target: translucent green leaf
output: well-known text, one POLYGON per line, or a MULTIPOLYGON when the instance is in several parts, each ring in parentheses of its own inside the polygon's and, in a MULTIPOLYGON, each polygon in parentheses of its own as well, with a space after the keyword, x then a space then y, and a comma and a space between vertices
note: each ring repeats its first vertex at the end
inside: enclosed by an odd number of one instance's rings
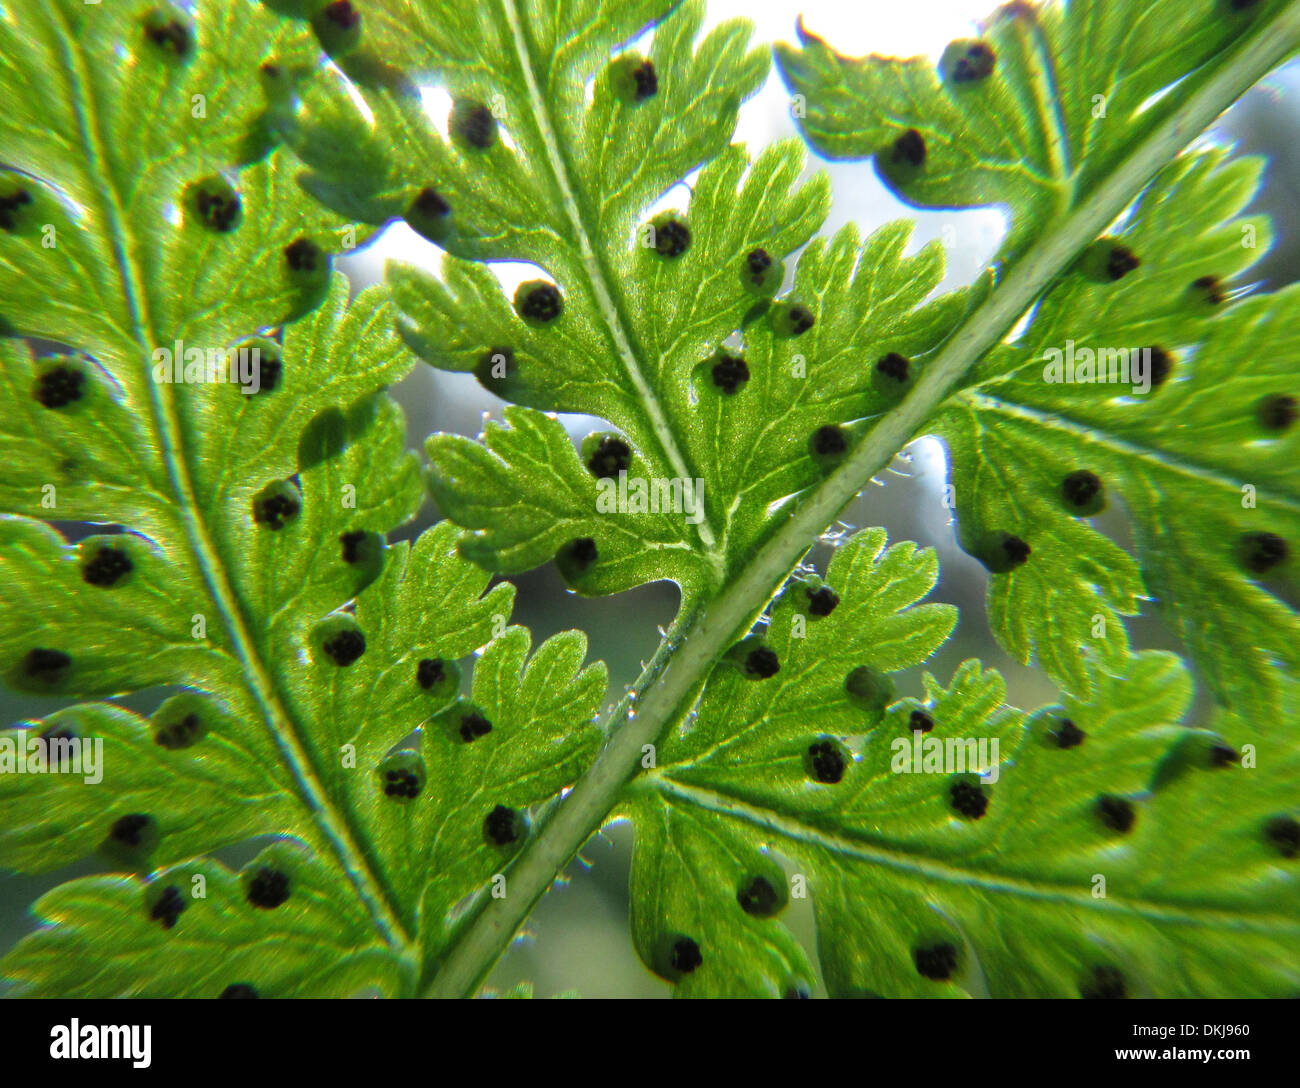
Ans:
POLYGON ((1300 673, 1300 618, 1288 602, 1296 574, 1288 543, 1300 539, 1300 483, 1294 469, 1298 438, 1293 423, 1297 293, 1293 290, 1233 301, 1235 283, 1269 244, 1268 223, 1237 217, 1254 192, 1260 166, 1213 152, 1187 156, 1169 166, 1106 245, 1123 247, 1142 263, 1119 282, 1099 282, 1080 266, 1045 297, 1025 331, 984 358, 933 423, 951 447, 960 530, 965 545, 978 554, 990 534, 1013 533, 1033 549, 1023 565, 991 577, 988 605, 994 630, 1012 653, 1026 662, 1035 653, 1048 672, 1072 690, 1083 691, 1085 662, 1072 647, 1082 642, 1117 667, 1128 649, 1119 613, 1133 613, 1142 594, 1152 595, 1183 638, 1200 673, 1218 698, 1259 721, 1277 715, 1284 678, 1300 673), (1135 528, 1137 560, 1090 526, 1087 518, 1121 501, 1135 528))
POLYGON ((1142 139, 1169 121, 1185 100, 1231 62, 1233 46, 1287 5, 1285 0, 1244 5, 1225 0, 1153 0, 1132 4, 1101 0, 1071 0, 1047 5, 1004 3, 988 18, 981 37, 952 43, 937 66, 927 58, 845 57, 799 25, 800 48, 780 43, 775 52, 789 90, 801 97, 801 128, 815 148, 836 160, 873 157, 878 172, 900 197, 921 207, 1009 206, 1012 224, 1000 257, 1013 260, 1050 224, 1086 201, 1142 139))
POLYGON ((831 996, 1280 996, 1296 992, 1300 893, 1285 827, 1297 827, 1291 786, 1300 748, 1243 722, 1220 720, 1221 735, 1181 724, 1191 701, 1191 681, 1177 657, 1157 652, 1135 654, 1120 675, 1092 666, 1091 695, 1028 715, 1005 706, 1004 681, 972 660, 960 666, 946 687, 927 675, 924 699, 896 699, 889 673, 922 660, 944 638, 954 619, 948 606, 917 604, 937 577, 933 555, 899 544, 885 551, 883 530, 859 533, 837 553, 825 579, 840 601, 828 615, 807 619, 808 582, 794 582, 773 607, 763 640, 779 661, 779 673, 756 681, 728 662, 715 669, 697 708, 658 749, 656 764, 628 787, 621 809, 637 826, 632 883, 634 937, 644 961, 690 996, 795 996, 815 986, 816 971, 780 919, 797 897, 813 899, 821 974, 831 996))
POLYGON ((665 577, 681 584, 689 608, 728 582, 782 522, 782 502, 824 477, 871 421, 900 398, 910 379, 883 380, 872 364, 892 351, 921 358, 945 337, 968 304, 963 293, 926 303, 943 274, 937 245, 909 257, 906 225, 888 226, 863 244, 852 227, 810 245, 787 276, 783 260, 808 241, 827 213, 825 177, 797 185, 804 158, 795 142, 776 143, 752 160, 742 147, 728 145, 738 105, 759 86, 767 58, 744 50, 750 26, 731 20, 701 38, 702 4, 532 6, 511 3, 460 15, 456 27, 417 15, 399 26, 385 3, 365 24, 364 44, 308 90, 288 136, 311 170, 304 182, 326 201, 381 222, 398 215, 449 252, 437 276, 398 265, 388 268, 403 337, 421 356, 441 368, 474 373, 487 388, 517 405, 487 427, 482 444, 447 434, 429 440, 430 482, 441 509, 468 530, 463 552, 491 571, 517 572, 554 560, 575 590, 602 595, 665 577), (532 260, 551 278, 535 281, 560 312, 547 321, 528 314, 529 281, 510 299, 484 260, 532 260), (425 119, 416 87, 421 82, 446 87, 455 102, 445 138, 425 119), (558 421, 543 412, 591 413, 611 425, 575 449, 558 421), (463 121, 477 107, 480 124, 486 147, 467 139, 463 121), (649 20, 655 29, 643 57, 630 40, 649 20), (656 200, 686 191, 675 211, 653 211, 656 200))
POLYGON ((0 488, 0 664, 7 687, 66 700, 163 689, 161 706, 148 718, 110 702, 80 703, 0 734, 0 864, 24 872, 47 872, 90 857, 114 873, 63 883, 36 905, 43 924, 5 958, 5 972, 30 994, 213 996, 247 985, 268 996, 414 993, 439 960, 468 903, 504 871, 529 832, 529 818, 576 778, 601 738, 592 720, 604 690, 604 666, 582 667, 586 640, 570 632, 530 652, 527 632, 507 626, 514 591, 458 556, 449 524, 388 547, 385 535, 414 516, 424 493, 399 409, 382 391, 412 366, 382 288, 353 299, 328 259, 351 227, 301 195, 284 153, 270 146, 264 62, 289 66, 314 56, 304 31, 246 3, 143 13, 64 1, 10 12, 0 86, 41 89, 40 111, 26 100, 0 118, 14 228, 0 235, 5 327, 68 346, 38 359, 21 339, 0 341, 0 380, 7 411, 0 452, 13 466, 0 488), (206 855, 265 836, 278 840, 236 873, 206 855), (57 523, 96 522, 103 530, 71 544, 57 523), (458 661, 482 651, 462 702, 458 661), (193 94, 206 95, 207 116, 191 113, 193 94), (147 134, 131 140, 147 106, 147 134))

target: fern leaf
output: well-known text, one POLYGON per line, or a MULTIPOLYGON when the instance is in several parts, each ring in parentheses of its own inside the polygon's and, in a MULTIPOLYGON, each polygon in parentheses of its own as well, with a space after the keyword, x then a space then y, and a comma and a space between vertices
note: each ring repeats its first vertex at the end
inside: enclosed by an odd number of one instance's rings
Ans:
POLYGON ((657 765, 630 784, 620 809, 638 829, 632 876, 633 933, 644 961, 688 995, 796 996, 810 992, 818 974, 779 917, 804 893, 814 901, 821 972, 831 996, 1274 996, 1294 992, 1300 970, 1295 954, 1300 891, 1274 822, 1295 824, 1289 785, 1300 751, 1279 739, 1254 769, 1236 765, 1239 746, 1258 732, 1224 719, 1222 736, 1180 724, 1191 702, 1191 679, 1176 656, 1156 651, 1132 655, 1122 675, 1092 667, 1091 694, 1028 715, 1007 706, 999 674, 968 660, 946 686, 927 675, 925 699, 896 699, 890 673, 921 661, 942 641, 955 618, 948 606, 916 603, 935 584, 935 557, 905 544, 886 549, 882 529, 858 533, 835 556, 825 578, 840 600, 827 616, 807 619, 807 583, 794 582, 773 607, 764 639, 782 663, 779 674, 756 682, 728 663, 714 670, 697 708, 658 748, 657 765))
POLYGON ((62 700, 172 689, 149 718, 108 702, 79 703, 0 735, 3 759, 51 759, 64 773, 0 774, 0 862, 33 873, 92 857, 116 874, 69 880, 36 904, 44 925, 5 957, 5 970, 28 994, 210 996, 250 987, 268 996, 417 993, 471 904, 527 838, 531 808, 548 804, 579 772, 601 739, 592 719, 604 689, 604 666, 582 667, 586 640, 570 632, 530 652, 527 632, 506 625, 514 592, 456 555, 450 526, 435 527, 412 544, 385 545, 385 534, 413 516, 423 496, 416 458, 404 452, 402 413, 381 391, 411 368, 384 291, 372 288, 350 303, 343 276, 330 276, 327 249, 338 248, 349 224, 301 199, 281 150, 250 155, 269 127, 257 65, 302 56, 303 30, 244 3, 144 15, 66 1, 25 5, 3 24, 6 86, 39 86, 55 71, 46 106, 53 119, 39 139, 26 105, 0 119, 18 215, 0 239, 9 329, 68 345, 55 356, 35 358, 19 339, 0 343, 0 376, 9 409, 0 449, 17 467, 0 488, 0 633, 7 685, 62 700), (204 369, 248 345, 259 350, 257 392, 204 369), (278 840, 237 872, 207 854, 266 836, 278 840), (107 530, 71 544, 49 519, 101 523, 107 530), (147 102, 158 122, 134 145, 124 134, 147 102), (223 112, 205 125, 190 112, 198 87, 223 112), (466 697, 459 696, 459 660, 482 648, 466 697), (76 775, 68 740, 103 756, 76 775), (134 62, 110 69, 96 60, 122 51, 134 62))
POLYGON ((1295 571, 1287 544, 1300 538, 1300 490, 1294 470, 1297 436, 1287 409, 1296 356, 1294 289, 1232 301, 1234 285, 1269 243, 1268 223, 1237 216, 1255 191, 1260 165, 1212 152, 1184 157, 1167 168, 1108 243, 1141 255, 1142 266, 1120 283, 1100 283, 1077 269, 1047 295, 1021 336, 986 356, 933 422, 951 448, 962 539, 976 553, 989 533, 1016 533, 1034 549, 1026 564, 991 580, 988 600, 992 622, 1004 645, 1024 661, 1035 651, 1046 669, 1073 690, 1081 690, 1083 661, 1070 645, 1084 643, 1116 665, 1126 651, 1123 627, 1114 614, 1135 612, 1139 595, 1152 595, 1183 638, 1201 675, 1219 699, 1260 721, 1277 715, 1285 677, 1300 674, 1300 617, 1288 602, 1295 571), (1127 552, 1088 525, 1109 503, 1122 502, 1134 526, 1141 575, 1127 552))
POLYGON ((952 43, 937 66, 926 58, 845 57, 799 25, 800 47, 777 45, 777 60, 788 87, 803 98, 802 131, 818 150, 837 160, 873 157, 880 176, 903 199, 922 207, 965 207, 1002 203, 1011 210, 1011 226, 999 258, 1012 261, 1054 220, 1087 201, 1138 143, 1174 116, 1183 102, 1231 62, 1233 49, 1287 6, 1287 0, 1237 5, 1226 0, 1159 0, 1133 5, 1100 0, 1071 0, 1055 4, 1004 3, 988 18, 981 37, 952 43))
POLYGON ((729 21, 698 41, 702 4, 661 4, 629 14, 622 5, 563 6, 550 13, 510 0, 454 32, 419 17, 402 21, 400 42, 384 4, 334 81, 319 81, 305 96, 290 139, 312 169, 305 184, 336 207, 368 212, 373 223, 399 216, 447 250, 439 277, 398 265, 388 269, 403 336, 426 360, 446 369, 475 373, 490 390, 516 404, 476 442, 444 434, 429 440, 430 482, 441 509, 468 530, 463 552, 490 570, 512 574, 555 559, 572 586, 581 593, 606 594, 665 577, 680 583, 688 609, 727 582, 780 523, 779 503, 820 479, 868 424, 898 398, 903 384, 862 363, 893 351, 922 356, 944 338, 969 303, 963 292, 926 304, 943 273, 937 245, 905 257, 910 228, 895 224, 862 243, 851 227, 807 248, 788 291, 781 293, 784 259, 809 239, 827 213, 825 177, 795 187, 803 156, 794 142, 775 143, 751 162, 743 148, 727 145, 738 105, 761 83, 767 60, 744 49, 748 24, 729 21), (532 260, 553 278, 562 310, 549 321, 528 315, 528 283, 510 300, 482 260, 532 260), (446 139, 432 131, 414 91, 416 79, 438 79, 455 100, 446 139), (574 450, 554 411, 589 413, 612 424, 574 450), (480 117, 494 135, 478 148, 459 124, 466 110, 504 103, 480 117), (690 175, 689 198, 677 211, 653 215, 647 209, 690 175), (644 58, 627 42, 649 19, 655 31, 644 58), (376 58, 408 58, 399 76, 375 77, 376 58), (646 82, 643 95, 627 72, 634 68, 646 82), (364 99, 370 119, 351 102, 364 99))
MULTIPOLYGON (((1286 406, 1294 401, 1285 380, 1287 294, 1229 306, 1237 278, 1269 247, 1269 225, 1256 219, 1236 219, 1254 191, 1257 167, 1214 153, 1189 153, 1166 168, 1109 236, 1098 240, 1030 313, 1027 327, 986 355, 959 393, 926 425, 951 448, 961 541, 994 572, 989 591, 990 622, 1001 643, 1020 661, 1036 660, 1068 690, 1083 691, 1088 668, 1075 647, 1087 644, 1113 669, 1122 668, 1129 641, 1121 616, 1137 614, 1145 597, 1155 597, 1215 696, 1251 715, 1276 716, 1284 676, 1297 674, 1300 618, 1286 600, 1295 564, 1288 558, 1298 510, 1286 406), (1111 499, 1122 500, 1136 528, 1135 556, 1087 523, 1111 499), (1044 365, 1057 352, 1073 357, 1077 345, 1102 367, 1061 378, 1044 365), (1117 380, 1115 359, 1132 362, 1117 380)), ((1175 115, 1185 97, 1228 69, 1242 44, 1272 31, 1285 5, 1146 4, 1138 12, 1118 5, 1078 0, 1042 8, 1008 3, 991 17, 982 39, 953 43, 941 62, 843 58, 805 32, 802 49, 777 47, 786 82, 807 99, 806 135, 835 158, 874 155, 877 169, 901 197, 926 206, 1008 205, 1012 227, 1000 257, 1002 270, 1022 256, 1027 243, 1089 200, 1134 144, 1175 115)))

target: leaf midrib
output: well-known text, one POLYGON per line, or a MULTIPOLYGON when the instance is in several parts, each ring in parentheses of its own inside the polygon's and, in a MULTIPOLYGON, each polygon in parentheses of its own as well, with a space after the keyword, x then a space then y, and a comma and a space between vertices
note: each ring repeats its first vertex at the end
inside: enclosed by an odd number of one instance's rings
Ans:
MULTIPOLYGON (((982 430, 981 411, 997 413, 1034 423, 1046 433, 1055 430, 1067 432, 1073 440, 1107 447, 1118 456, 1130 458, 1147 467, 1153 466, 1172 474, 1187 477, 1198 483, 1212 483, 1240 494, 1248 481, 1234 478, 1216 466, 1208 466, 1196 460, 1170 454, 1162 449, 1105 431, 1092 424, 1078 420, 1060 411, 1049 413, 1027 404, 967 388, 954 395, 945 407, 959 407, 968 412, 975 427, 982 430)), ((1280 491, 1271 500, 1274 504, 1300 513, 1300 499, 1280 491)))
MULTIPOLYGON (((525 84, 536 128, 543 144, 544 158, 559 196, 599 311, 627 375, 633 385, 666 464, 679 479, 693 479, 697 475, 689 466, 660 400, 641 369, 629 329, 631 324, 620 302, 620 298, 610 287, 612 277, 599 250, 594 245, 577 189, 572 182, 572 164, 557 135, 549 104, 538 85, 533 63, 531 43, 523 27, 515 0, 500 0, 509 30, 519 70, 525 84)), ((710 567, 715 588, 724 581, 726 569, 708 513, 694 529, 710 567)))
POLYGON ((687 804, 716 816, 738 820, 800 844, 916 877, 1046 902, 1064 903, 1127 915, 1137 914, 1146 920, 1275 932, 1291 928, 1300 931, 1300 922, 1288 915, 1256 914, 1212 908, 1200 910, 1177 909, 1151 898, 1122 897, 1095 899, 1091 886, 1067 885, 1045 881, 1035 882, 1004 875, 994 877, 941 862, 926 854, 906 851, 876 835, 861 840, 835 835, 791 816, 748 803, 728 794, 678 782, 663 769, 640 776, 627 794, 643 791, 658 794, 665 804, 687 804))
MULTIPOLYGON (((144 366, 144 384, 149 393, 150 417, 147 422, 158 446, 182 525, 212 603, 219 615, 248 681, 247 685, 316 825, 335 853, 339 865, 356 890, 384 942, 406 959, 413 944, 394 907, 391 890, 369 867, 347 815, 331 806, 317 771, 251 638, 239 603, 199 509, 184 450, 181 427, 172 406, 144 366)), ((105 148, 93 94, 85 93, 92 84, 64 14, 52 6, 59 23, 57 41, 88 164, 87 191, 93 193, 109 233, 130 322, 130 334, 147 360, 157 339, 147 307, 147 296, 131 257, 131 235, 105 148)))

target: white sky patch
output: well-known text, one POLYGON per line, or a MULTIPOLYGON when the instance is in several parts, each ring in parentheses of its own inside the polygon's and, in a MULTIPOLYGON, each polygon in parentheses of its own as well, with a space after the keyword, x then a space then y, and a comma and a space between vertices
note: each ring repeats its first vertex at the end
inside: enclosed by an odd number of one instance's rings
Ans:
POLYGON ((453 104, 452 96, 443 86, 421 85, 419 89, 422 107, 431 124, 444 140, 449 139, 449 119, 453 104))
POLYGON ((375 123, 375 117, 359 88, 338 69, 334 62, 330 61, 327 66, 333 70, 354 105, 369 125, 373 127, 375 123))

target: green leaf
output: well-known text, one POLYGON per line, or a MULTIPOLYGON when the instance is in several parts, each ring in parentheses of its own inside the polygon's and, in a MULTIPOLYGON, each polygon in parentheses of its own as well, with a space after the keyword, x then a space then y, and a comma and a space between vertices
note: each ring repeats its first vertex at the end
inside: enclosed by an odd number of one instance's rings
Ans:
POLYGON ((0 341, 0 380, 7 409, 0 451, 15 466, 0 488, 0 669, 11 688, 67 700, 163 689, 167 697, 148 718, 109 702, 77 704, 0 734, 0 794, 8 817, 0 834, 0 864, 38 873, 91 857, 117 874, 63 883, 36 905, 44 924, 6 957, 5 970, 27 994, 214 996, 237 984, 269 996, 415 993, 440 959, 469 902, 506 870, 530 818, 576 778, 601 739, 593 720, 604 689, 604 666, 582 667, 586 639, 574 632, 548 640, 530 658, 528 633, 507 623, 514 592, 456 555, 453 527, 440 524, 411 544, 385 545, 385 535, 414 516, 424 492, 399 409, 382 391, 411 368, 384 290, 368 289, 349 304, 346 280, 329 274, 326 239, 349 225, 300 198, 281 150, 248 160, 250 134, 267 133, 258 63, 301 53, 300 37, 253 4, 209 5, 156 18, 68 2, 27 6, 0 33, 27 36, 4 50, 3 84, 44 87, 50 116, 38 140, 25 105, 0 119, 14 190, 28 193, 15 229, 0 235, 6 319, 16 330, 69 346, 40 359, 19 339, 0 341), (269 835, 278 840, 237 873, 204 855, 269 835), (190 181, 219 175, 230 188, 206 190, 204 223, 192 220, 190 181), (104 526, 75 545, 46 519, 104 526), (144 101, 159 119, 141 141, 125 138, 144 101), (481 651, 465 701, 459 698, 459 660, 481 651), (212 121, 191 117, 190 91, 207 94, 212 121), (38 752, 65 774, 17 765, 38 752), (472 712, 481 726, 469 736, 452 719, 472 712), (50 246, 39 226, 47 213, 59 222, 50 246), (132 64, 99 64, 120 49, 132 64), (286 314, 310 313, 280 329, 286 314))
POLYGON ((1048 673, 1075 692, 1083 690, 1085 664, 1072 646, 1084 643, 1117 668, 1128 650, 1119 613, 1134 614, 1141 596, 1149 593, 1184 640, 1200 673, 1218 698, 1258 721, 1276 716, 1286 676, 1300 673, 1300 617, 1287 601, 1296 573, 1285 544, 1300 539, 1300 490, 1294 470, 1297 430, 1268 413, 1274 397, 1287 404, 1299 346, 1295 334, 1296 291, 1233 300, 1236 282, 1270 243, 1268 223, 1238 216, 1255 191, 1260 164, 1212 152, 1186 156, 1167 167, 1108 244, 1125 246, 1142 264, 1119 282, 1098 282, 1078 268, 1048 293, 1021 334, 985 357, 932 423, 949 445, 963 542, 976 553, 989 532, 1015 533, 1033 549, 1026 563, 989 581, 990 621, 1003 644, 1023 662, 1035 654, 1048 673), (1087 516, 1121 502, 1134 527, 1140 571, 1129 554, 1090 526, 1087 516), (1283 561, 1268 566, 1269 555, 1248 554, 1261 533, 1281 540, 1283 561))
POLYGON ((845 57, 799 25, 800 49, 783 43, 775 47, 781 72, 792 93, 802 96, 801 128, 816 149, 834 159, 873 158, 879 175, 903 199, 922 207, 1009 206, 1012 225, 999 257, 1011 262, 1052 222, 1084 203, 1114 173, 1133 147, 1172 118, 1182 103, 1232 61, 1234 45, 1285 7, 1287 0, 1236 6, 1227 0, 1155 0, 1137 5, 1104 0, 1072 0, 1067 4, 1005 3, 989 17, 980 38, 953 42, 938 65, 925 58, 845 57))
POLYGON ((937 245, 908 257, 909 227, 893 224, 862 243, 852 227, 809 245, 783 290, 784 259, 809 240, 826 215, 825 177, 796 186, 804 157, 792 141, 773 144, 754 159, 728 142, 738 106, 762 82, 767 59, 743 49, 751 28, 742 21, 726 22, 698 41, 702 4, 660 4, 636 15, 612 3, 557 9, 550 17, 507 1, 493 17, 479 11, 475 30, 403 19, 399 42, 384 4, 366 26, 367 53, 340 61, 341 72, 308 91, 289 138, 311 168, 307 185, 338 208, 361 209, 374 223, 399 215, 448 251, 439 276, 393 265, 388 272, 406 342, 437 367, 476 374, 487 388, 518 405, 487 427, 482 445, 451 434, 430 439, 430 484, 441 509, 468 530, 463 552, 489 570, 513 574, 553 560, 578 592, 605 595, 664 577, 680 584, 688 610, 730 581, 783 521, 782 502, 821 479, 862 431, 900 396, 907 381, 883 381, 869 364, 893 350, 922 357, 946 336, 969 303, 963 292, 926 303, 943 274, 937 245), (435 134, 419 107, 416 80, 443 83, 456 101, 489 104, 502 136, 487 149, 465 145, 453 110, 449 138, 435 134), (482 261, 509 258, 537 262, 559 287, 563 312, 546 323, 526 317, 482 261), (656 93, 629 99, 624 79, 632 50, 607 58, 653 15, 656 33, 643 61, 653 68, 656 93), (591 413, 612 425, 576 450, 552 411, 591 413), (651 204, 688 178, 690 197, 674 212, 652 213, 651 204), (375 76, 377 57, 410 58, 400 75, 375 76), (615 443, 622 456, 593 462, 603 436, 615 443), (811 448, 823 427, 830 452, 811 448), (352 97, 364 99, 374 123, 364 118, 352 97))
POLYGON ((815 969, 779 917, 802 892, 814 901, 822 977, 831 996, 1223 996, 1279 996, 1296 991, 1300 885, 1267 830, 1272 820, 1294 820, 1293 781, 1300 749, 1282 737, 1259 742, 1258 760, 1237 762, 1243 741, 1261 736, 1242 722, 1221 721, 1222 737, 1180 724, 1192 699, 1189 676, 1175 655, 1135 653, 1121 675, 1092 666, 1091 695, 1028 715, 1006 706, 1003 679, 971 660, 960 665, 947 687, 926 675, 924 699, 895 699, 888 674, 924 659, 943 639, 955 618, 948 606, 916 604, 935 584, 935 558, 906 544, 885 550, 883 530, 860 532, 835 555, 825 581, 840 597, 831 614, 799 624, 808 585, 794 582, 772 609, 764 641, 781 662, 777 675, 754 681, 728 663, 714 670, 697 708, 659 747, 656 764, 628 786, 620 809, 638 828, 632 878, 634 938, 647 965, 674 981, 681 996, 783 996, 809 991, 816 983, 815 969), (873 670, 872 699, 852 698, 846 681, 860 668, 873 670), (949 760, 925 769, 934 742, 949 760))

